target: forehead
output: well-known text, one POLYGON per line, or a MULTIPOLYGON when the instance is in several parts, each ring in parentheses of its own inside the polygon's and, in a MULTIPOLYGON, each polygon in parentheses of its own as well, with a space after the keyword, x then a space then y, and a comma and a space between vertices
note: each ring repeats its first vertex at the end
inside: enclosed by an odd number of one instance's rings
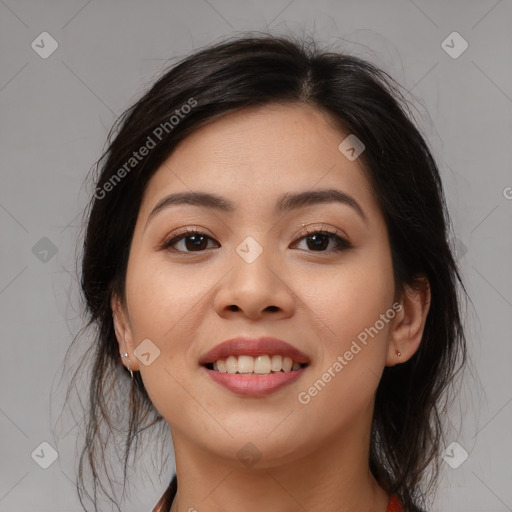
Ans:
POLYGON ((159 199, 167 193, 197 191, 214 192, 231 198, 239 207, 257 202, 261 208, 273 206, 273 199, 285 192, 301 192, 318 188, 337 188, 355 197, 370 209, 376 208, 370 186, 359 160, 350 161, 339 151, 338 146, 348 135, 339 129, 328 115, 308 105, 270 105, 242 110, 226 114, 201 127, 182 141, 154 174, 145 191, 141 214, 146 216, 159 199))

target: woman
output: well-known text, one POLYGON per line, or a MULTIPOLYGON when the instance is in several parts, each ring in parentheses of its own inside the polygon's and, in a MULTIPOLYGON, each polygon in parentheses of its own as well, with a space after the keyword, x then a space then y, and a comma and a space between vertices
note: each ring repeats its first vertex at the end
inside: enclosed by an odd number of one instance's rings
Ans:
POLYGON ((158 423, 170 426, 177 472, 154 511, 229 510, 424 511, 437 476, 448 385, 466 360, 466 349, 457 291, 463 288, 448 241, 449 220, 437 166, 391 78, 367 62, 341 53, 325 52, 290 39, 266 36, 238 38, 197 52, 169 70, 119 120, 117 131, 100 163, 85 234, 81 282, 91 325, 97 326, 86 442, 80 462, 80 500, 85 496, 85 470, 90 469, 95 487, 91 497, 96 507, 98 484, 108 496, 98 472, 109 473, 106 446, 121 433, 124 437, 124 478, 140 432, 158 423), (119 411, 128 413, 126 426, 119 422, 119 411))

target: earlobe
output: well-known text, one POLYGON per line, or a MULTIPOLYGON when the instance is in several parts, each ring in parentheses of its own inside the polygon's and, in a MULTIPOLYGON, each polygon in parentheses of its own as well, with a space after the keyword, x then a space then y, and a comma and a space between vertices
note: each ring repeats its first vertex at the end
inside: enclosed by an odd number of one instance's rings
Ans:
POLYGON ((394 320, 392 328, 390 332, 387 358, 386 359, 386 366, 393 366, 407 361, 415 354, 419 347, 421 342, 430 305, 431 298, 430 287, 426 277, 421 277, 414 286, 406 285, 402 297, 399 302, 401 306, 394 320))

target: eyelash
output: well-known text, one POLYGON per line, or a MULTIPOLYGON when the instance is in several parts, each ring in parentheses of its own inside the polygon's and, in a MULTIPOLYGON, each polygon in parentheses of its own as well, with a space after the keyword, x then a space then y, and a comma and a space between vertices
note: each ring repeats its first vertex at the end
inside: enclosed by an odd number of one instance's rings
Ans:
POLYGON ((316 228, 311 228, 307 227, 295 234, 300 236, 297 241, 299 241, 309 237, 312 235, 317 234, 326 235, 333 239, 337 242, 337 246, 333 249, 326 251, 306 251, 309 252, 318 252, 326 254, 330 254, 340 252, 347 249, 351 248, 352 246, 349 241, 344 238, 340 236, 338 231, 334 229, 328 229, 324 228, 320 229, 316 228))
MULTIPOLYGON (((316 234, 326 235, 337 241, 337 247, 334 248, 327 251, 305 251, 308 252, 318 252, 322 254, 329 254, 341 252, 341 251, 352 248, 352 244, 338 234, 338 231, 325 229, 306 228, 297 233, 301 235, 299 239, 295 243, 316 234)), ((197 235, 201 235, 205 236, 211 240, 214 240, 205 233, 193 228, 187 228, 182 231, 163 241, 159 247, 162 250, 168 250, 174 252, 189 254, 196 252, 200 253, 205 251, 181 251, 172 248, 172 245, 189 236, 197 235)))

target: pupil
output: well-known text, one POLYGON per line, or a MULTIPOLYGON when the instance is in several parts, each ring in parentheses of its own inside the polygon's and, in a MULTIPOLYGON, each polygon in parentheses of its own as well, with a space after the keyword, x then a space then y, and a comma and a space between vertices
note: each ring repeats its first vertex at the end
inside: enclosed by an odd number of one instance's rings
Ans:
POLYGON ((328 245, 328 238, 326 235, 320 234, 315 234, 308 237, 308 248, 325 249, 328 245), (309 241, 313 241, 313 244, 309 244, 309 241))
POLYGON ((203 247, 204 243, 206 239, 207 238, 202 235, 191 235, 186 238, 186 244, 187 250, 194 249, 203 249, 206 247, 203 247), (190 240, 192 240, 192 244, 188 244, 190 240))

